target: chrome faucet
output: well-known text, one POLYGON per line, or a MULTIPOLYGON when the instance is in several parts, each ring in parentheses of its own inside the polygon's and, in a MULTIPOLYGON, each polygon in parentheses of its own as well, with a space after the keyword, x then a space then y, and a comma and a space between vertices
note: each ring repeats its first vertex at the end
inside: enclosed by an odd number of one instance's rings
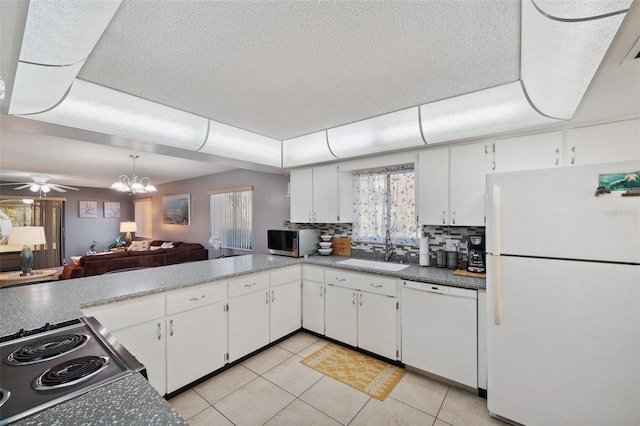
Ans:
POLYGON ((385 239, 385 253, 384 257, 385 261, 389 261, 389 260, 393 254, 393 246, 391 242, 391 239, 389 229, 386 230, 385 239))

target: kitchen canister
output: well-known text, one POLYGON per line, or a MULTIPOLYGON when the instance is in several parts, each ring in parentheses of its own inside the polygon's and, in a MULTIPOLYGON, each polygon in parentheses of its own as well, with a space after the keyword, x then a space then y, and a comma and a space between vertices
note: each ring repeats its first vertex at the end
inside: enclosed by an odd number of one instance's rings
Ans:
POLYGON ((446 264, 447 268, 452 269, 457 269, 460 265, 458 253, 457 251, 446 251, 446 264))
POLYGON ((436 252, 436 266, 439 268, 446 268, 447 266, 447 257, 445 249, 441 249, 436 252))
POLYGON ((429 238, 427 237, 421 237, 420 239, 419 254, 419 265, 422 266, 429 266, 429 238))

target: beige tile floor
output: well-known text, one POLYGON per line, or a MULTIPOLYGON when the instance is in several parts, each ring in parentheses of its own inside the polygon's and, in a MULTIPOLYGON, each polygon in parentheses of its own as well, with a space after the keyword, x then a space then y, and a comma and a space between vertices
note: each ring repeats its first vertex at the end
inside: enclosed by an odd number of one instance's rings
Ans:
POLYGON ((173 398, 169 402, 192 426, 207 425, 269 426, 282 425, 348 425, 352 426, 393 425, 458 426, 507 425, 489 416, 485 400, 474 394, 414 373, 408 372, 384 401, 380 401, 303 365, 299 361, 320 348, 328 342, 306 333, 299 333, 232 368, 173 398))

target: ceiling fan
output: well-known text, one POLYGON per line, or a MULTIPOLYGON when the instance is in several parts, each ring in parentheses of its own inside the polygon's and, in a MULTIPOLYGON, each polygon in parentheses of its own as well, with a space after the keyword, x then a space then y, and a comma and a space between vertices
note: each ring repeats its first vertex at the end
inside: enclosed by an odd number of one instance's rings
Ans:
POLYGON ((72 190, 79 190, 78 188, 57 184, 52 183, 48 182, 50 176, 46 175, 30 175, 34 182, 4 183, 0 185, 20 185, 13 189, 18 190, 24 189, 29 187, 32 192, 38 192, 46 194, 52 190, 59 192, 67 192, 67 189, 72 190))

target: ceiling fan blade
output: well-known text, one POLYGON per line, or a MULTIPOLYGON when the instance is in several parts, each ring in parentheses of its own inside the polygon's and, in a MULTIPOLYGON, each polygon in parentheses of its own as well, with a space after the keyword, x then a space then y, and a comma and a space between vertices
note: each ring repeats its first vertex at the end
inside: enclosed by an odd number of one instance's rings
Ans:
POLYGON ((79 189, 74 187, 58 184, 49 183, 48 185, 53 189, 56 189, 53 187, 69 189, 71 190, 75 190, 78 191, 79 189))
POLYGON ((30 185, 33 183, 27 182, 10 182, 8 183, 0 183, 0 186, 9 185, 30 185))
POLYGON ((34 184, 32 183, 29 183, 25 184, 21 186, 14 188, 14 190, 18 190, 28 188, 32 186, 34 184))
POLYGON ((52 184, 48 184, 49 188, 55 191, 60 192, 67 192, 66 189, 64 189, 58 186, 59 185, 52 184))

